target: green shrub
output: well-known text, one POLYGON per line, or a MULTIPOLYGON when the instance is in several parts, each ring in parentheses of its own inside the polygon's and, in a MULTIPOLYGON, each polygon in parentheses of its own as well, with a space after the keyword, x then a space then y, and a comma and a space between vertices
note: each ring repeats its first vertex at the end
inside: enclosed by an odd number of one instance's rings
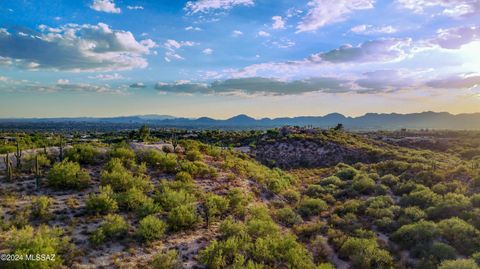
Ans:
POLYGON ((30 155, 25 156, 27 157, 22 158, 22 169, 26 171, 35 172, 35 167, 38 159, 38 163, 40 171, 43 167, 48 167, 52 164, 51 163, 50 159, 44 154, 38 154, 34 155, 32 154, 30 155))
POLYGON ((52 213, 49 210, 52 205, 54 201, 54 199, 47 196, 41 196, 37 197, 34 201, 31 213, 33 217, 40 219, 44 221, 48 220, 52 217, 52 213))
POLYGON ((300 202, 298 210, 299 214, 303 217, 308 218, 312 216, 320 214, 322 211, 326 210, 328 206, 325 201, 315 198, 306 198, 300 202))
POLYGON ((199 260, 209 268, 264 268, 263 265, 267 268, 302 268, 311 269, 315 268, 311 254, 300 244, 295 239, 295 237, 288 233, 281 233, 279 228, 270 218, 264 208, 257 207, 252 209, 246 225, 240 222, 233 221, 233 218, 228 218, 220 225, 220 241, 214 240, 204 249, 199 253, 199 260))
POLYGON ((435 200, 434 205, 426 210, 428 216, 432 219, 441 219, 453 217, 458 216, 464 212, 471 207, 470 199, 462 194, 452 193, 447 193, 446 195, 439 197, 435 200))
POLYGON ((439 242, 433 242, 432 246, 426 247, 420 247, 421 252, 419 256, 424 257, 420 262, 419 267, 424 268, 437 268, 440 263, 445 260, 451 260, 456 258, 457 254, 454 248, 447 244, 439 242))
POLYGON ((124 166, 131 168, 135 165, 135 160, 136 156, 135 152, 131 149, 127 147, 115 147, 109 151, 108 155, 110 159, 114 159, 115 158, 121 160, 124 166))
POLYGON ((123 165, 121 160, 114 158, 108 162, 104 170, 101 174, 102 179, 101 180, 102 185, 110 185, 115 192, 121 192, 126 191, 132 188, 136 188, 147 192, 153 190, 153 185, 150 180, 148 176, 142 174, 135 176, 127 169, 123 165))
POLYGON ((179 171, 175 176, 175 180, 187 183, 188 182, 192 182, 193 180, 192 176, 187 172, 183 171, 179 171))
POLYGON ((84 189, 89 185, 90 181, 90 176, 86 170, 81 169, 79 164, 75 162, 71 162, 66 159, 60 163, 56 163, 49 172, 48 177, 48 184, 54 188, 63 189, 84 189))
POLYGON ((62 266, 64 261, 69 261, 73 248, 69 241, 68 237, 63 236, 63 230, 56 228, 51 228, 47 226, 41 226, 36 229, 30 226, 25 226, 24 228, 20 229, 13 228, 6 233, 4 240, 0 241, 0 246, 5 252, 2 253, 21 255, 32 255, 43 254, 48 255, 49 259, 42 260, 42 259, 28 261, 22 260, 0 261, 0 268, 21 268, 36 269, 57 268, 62 266))
POLYGON ((151 241, 162 238, 164 234, 166 229, 166 225, 163 221, 152 215, 149 215, 141 220, 139 224, 139 226, 137 230, 137 235, 143 240, 147 241, 151 241))
POLYGON ((93 164, 100 153, 99 152, 95 147, 89 144, 77 144, 79 145, 75 145, 71 148, 66 149, 64 155, 67 158, 72 161, 77 162, 81 164, 93 164))
POLYGON ((373 191, 375 187, 375 181, 368 176, 368 175, 363 174, 359 174, 354 177, 352 184, 352 188, 357 191, 361 193, 369 193, 373 191))
POLYGON ((399 181, 399 179, 398 177, 391 174, 389 174, 382 176, 380 179, 381 182, 386 185, 390 187, 392 187, 396 185, 399 181))
POLYGON ((470 197, 471 204, 475 207, 479 208, 480 206, 480 194, 475 194, 470 197))
POLYGON ((440 221, 437 225, 439 231, 441 236, 447 240, 451 245, 457 249, 460 253, 468 255, 480 250, 480 232, 474 227, 470 224, 461 219, 456 217, 440 221))
POLYGON ((402 225, 408 224, 420 221, 421 220, 426 218, 426 214, 423 210, 418 207, 414 206, 415 207, 407 207, 402 209, 400 216, 398 220, 399 224, 402 225))
POLYGON ((353 268, 363 269, 378 268, 393 268, 393 260, 391 256, 388 251, 379 248, 377 241, 374 239, 369 239, 349 237, 342 246, 340 250, 341 255, 348 258, 351 261, 353 268))
POLYGON ((325 229, 326 225, 324 222, 320 221, 315 221, 311 222, 307 222, 293 226, 293 230, 296 235, 302 238, 307 239, 319 234, 325 229))
POLYGON ((167 211, 171 211, 172 209, 181 205, 191 205, 196 201, 194 196, 183 189, 177 191, 172 189, 168 187, 164 187, 163 189, 155 193, 154 198, 157 203, 161 206, 163 210, 167 211))
POLYGON ((336 176, 341 179, 344 180, 351 180, 357 175, 358 171, 359 170, 354 169, 354 168, 347 165, 339 165, 337 168, 336 176))
POLYGON ((118 206, 116 200, 115 200, 113 191, 109 184, 103 187, 100 187, 99 194, 90 194, 86 202, 86 207, 89 212, 96 214, 103 213, 101 214, 108 213, 112 213, 118 210, 118 206))
POLYGON ((297 191, 293 189, 288 189, 283 192, 282 191, 282 196, 286 199, 289 204, 293 206, 297 205, 301 198, 301 194, 297 191))
POLYGON ((197 150, 188 150, 186 154, 186 159, 193 162, 196 161, 203 161, 203 154, 197 150))
POLYGON ((182 268, 178 253, 176 250, 167 250, 169 251, 164 251, 155 255, 151 261, 149 263, 150 268, 155 269, 178 269, 182 268))
POLYGON ((90 242, 95 245, 99 245, 108 239, 119 239, 123 237, 127 234, 129 227, 128 223, 126 221, 122 216, 114 214, 108 214, 104 219, 99 228, 95 231, 94 231, 90 237, 90 242))
POLYGON ((157 150, 151 149, 139 153, 139 159, 143 162, 147 163, 147 165, 160 171, 165 172, 172 173, 176 171, 177 163, 177 155, 173 154, 166 154, 157 150))
POLYGON ((204 207, 205 205, 206 216, 208 217, 209 221, 225 213, 227 210, 229 206, 229 200, 224 197, 211 193, 210 193, 206 195, 205 200, 204 207))
POLYGON ((476 264, 474 260, 470 259, 459 259, 455 260, 450 260, 442 262, 438 268, 439 269, 479 269, 480 267, 476 264))
POLYGON ((437 237, 438 233, 437 227, 435 223, 428 221, 421 220, 421 221, 415 223, 404 225, 391 235, 391 239, 399 243, 403 248, 408 249, 419 245, 424 246, 429 244, 437 237))
POLYGON ((158 213, 161 209, 158 205, 154 203, 154 200, 150 197, 146 195, 140 190, 136 188, 133 188, 121 194, 118 197, 119 205, 129 211, 135 211, 137 215, 142 216, 146 216, 152 214, 158 213))
POLYGON ((238 188, 234 188, 229 191, 227 195, 229 202, 229 207, 233 214, 239 215, 243 215, 245 213, 247 205, 251 199, 251 196, 247 193, 245 193, 242 189, 238 188))
POLYGON ((436 200, 438 195, 429 189, 429 188, 422 185, 416 185, 418 186, 407 195, 404 195, 401 199, 401 204, 405 206, 417 206, 421 208, 426 208, 433 205, 434 201, 436 200))
POLYGON ((172 209, 168 214, 167 218, 167 222, 170 228, 174 231, 189 229, 193 229, 198 220, 196 213, 196 208, 191 205, 181 205, 172 209))
POLYGON ((298 224, 302 222, 302 218, 293 210, 289 206, 284 208, 279 209, 275 212, 275 216, 278 221, 279 222, 288 227, 290 227, 296 224, 298 224))

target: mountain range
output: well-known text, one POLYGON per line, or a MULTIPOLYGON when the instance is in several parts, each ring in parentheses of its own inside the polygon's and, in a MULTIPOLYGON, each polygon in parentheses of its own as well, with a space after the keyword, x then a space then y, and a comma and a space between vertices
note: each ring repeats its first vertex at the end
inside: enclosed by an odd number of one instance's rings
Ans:
POLYGON ((262 129, 278 127, 287 125, 296 126, 305 126, 310 125, 314 127, 327 128, 333 127, 340 123, 347 129, 354 130, 388 130, 404 128, 411 129, 456 129, 469 130, 480 129, 480 113, 462 114, 455 115, 445 112, 423 112, 419 113, 402 114, 392 113, 388 114, 368 113, 362 116, 350 117, 337 113, 333 113, 322 116, 310 116, 271 118, 256 119, 243 114, 224 120, 205 117, 197 118, 183 118, 166 115, 152 115, 126 116, 106 118, 96 117, 61 118, 20 118, 0 119, 0 129, 35 129, 35 126, 57 126, 69 129, 74 129, 79 126, 97 126, 114 129, 124 129, 135 128, 144 124, 154 127, 169 127, 193 129, 262 129))

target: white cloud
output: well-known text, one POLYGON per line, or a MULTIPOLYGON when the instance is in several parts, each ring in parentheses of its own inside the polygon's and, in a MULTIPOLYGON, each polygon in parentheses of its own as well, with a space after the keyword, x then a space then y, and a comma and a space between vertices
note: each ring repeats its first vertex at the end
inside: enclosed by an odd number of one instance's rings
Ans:
POLYGON ((113 73, 115 74, 99 74, 95 76, 89 76, 89 78, 97 79, 102 80, 116 80, 123 79, 125 78, 121 75, 117 73, 113 73))
POLYGON ((112 13, 121 13, 121 9, 115 6, 115 4, 113 0, 93 0, 92 4, 90 6, 91 9, 101 12, 112 13))
POLYGON ((283 49, 292 47, 296 44, 295 42, 291 40, 286 38, 281 38, 283 39, 275 40, 268 43, 278 48, 282 48, 283 49))
POLYGON ((357 34, 363 34, 367 35, 374 34, 391 34, 397 32, 397 29, 394 27, 389 25, 387 26, 375 26, 363 24, 362 25, 358 25, 351 28, 351 32, 353 32, 357 34))
POLYGON ((480 14, 480 3, 476 0, 396 0, 397 5, 403 8, 411 10, 416 13, 423 14, 428 12, 429 14, 442 15, 452 17, 460 17, 480 14))
POLYGON ((281 16, 273 16, 272 19, 273 20, 272 27, 274 29, 284 29, 285 27, 285 22, 282 18, 281 16))
POLYGON ((438 45, 443 48, 450 49, 457 49, 464 45, 475 41, 480 40, 480 27, 476 26, 470 27, 460 27, 444 29, 439 29, 437 32, 437 37, 430 40, 431 43, 438 45))
POLYGON ((8 80, 6 84, 2 85, 0 82, 0 91, 17 92, 25 92, 54 93, 60 92, 69 93, 86 93, 124 95, 128 95, 129 93, 126 86, 113 87, 107 84, 102 85, 98 85, 85 83, 73 83, 68 80, 64 79, 59 79, 56 83, 50 84, 45 84, 33 81, 23 80, 8 80))
POLYGON ((209 48, 207 48, 203 50, 202 53, 206 55, 211 55, 213 53, 213 49, 209 48))
POLYGON ((297 33, 304 32, 314 31, 326 25, 342 21, 346 19, 347 15, 355 11, 360 10, 372 9, 374 6, 375 0, 312 0, 307 4, 309 9, 306 15, 302 18, 301 22, 297 26, 297 33))
POLYGON ((149 54, 152 48, 158 46, 150 39, 137 41, 131 32, 112 29, 103 22, 96 25, 83 25, 69 24, 56 28, 44 27, 41 33, 26 35, 19 32, 6 36, 0 34, 0 51, 1 63, 6 64, 13 63, 21 68, 34 69, 48 69, 68 71, 103 71, 124 70, 146 67, 148 64, 144 56, 149 54), (15 49, 19 47, 25 48, 21 50, 15 49))
POLYGON ((188 27, 183 28, 187 31, 199 31, 203 30, 199 27, 188 26, 188 27))
POLYGON ((233 32, 232 30, 232 36, 237 37, 244 35, 242 34, 244 33, 238 30, 234 30, 233 32))
POLYGON ((264 37, 269 37, 270 35, 270 33, 264 31, 260 31, 256 34, 259 36, 264 37))
POLYGON ((181 83, 177 82, 173 83, 157 83, 155 89, 163 93, 192 94, 198 93, 203 94, 231 95, 248 97, 251 96, 278 96, 302 94, 312 92, 344 92, 349 91, 347 80, 326 77, 318 78, 313 78, 301 80, 285 81, 271 78, 253 77, 248 77, 244 78, 240 78, 215 81, 209 84, 203 83, 194 83, 187 81, 181 83))
POLYGON ((177 52, 177 50, 182 48, 183 47, 191 47, 197 45, 197 43, 190 41, 177 41, 172 39, 168 39, 164 44, 164 46, 166 50, 164 59, 166 60, 164 61, 170 62, 173 60, 183 60, 184 58, 180 55, 177 52))
POLYGON ((58 81, 57 79, 57 84, 60 85, 65 85, 70 83, 71 82, 67 79, 59 79, 58 81))
POLYGON ((135 6, 127 6, 127 9, 132 10, 142 10, 145 8, 142 6, 137 6, 139 5, 135 6))
POLYGON ((228 10, 236 6, 254 6, 254 0, 198 0, 196 1, 188 1, 184 9, 190 14, 194 14, 200 12, 208 12, 212 10, 218 10, 216 9, 224 10, 228 10))
POLYGON ((0 28, 0 36, 9 36, 10 34, 6 28, 0 28))

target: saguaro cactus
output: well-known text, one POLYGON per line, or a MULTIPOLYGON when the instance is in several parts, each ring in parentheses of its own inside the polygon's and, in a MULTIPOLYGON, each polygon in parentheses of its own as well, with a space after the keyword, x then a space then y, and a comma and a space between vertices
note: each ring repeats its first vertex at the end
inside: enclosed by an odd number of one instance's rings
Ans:
POLYGON ((20 148, 19 143, 17 140, 16 149, 16 153, 14 154, 16 159, 16 165, 17 169, 20 169, 21 168, 21 164, 22 150, 20 148))
POLYGON ((13 170, 10 159, 9 153, 7 153, 5 159, 4 159, 6 167, 6 174, 8 181, 12 181, 13 177, 13 170))
POLYGON ((61 135, 60 139, 59 154, 60 160, 62 163, 64 155, 63 152, 63 138, 61 135))
POLYGON ((174 133, 172 137, 172 141, 173 151, 175 152, 178 145, 178 141, 176 133, 175 135, 174 133))
POLYGON ((41 174, 39 163, 38 156, 38 153, 35 157, 35 171, 34 169, 35 175, 35 187, 37 190, 40 186, 41 174))

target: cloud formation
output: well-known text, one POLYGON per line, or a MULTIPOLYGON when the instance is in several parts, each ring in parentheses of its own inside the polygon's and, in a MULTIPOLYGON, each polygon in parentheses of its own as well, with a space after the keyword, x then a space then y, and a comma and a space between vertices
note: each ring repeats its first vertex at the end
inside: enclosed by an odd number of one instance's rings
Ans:
POLYGON ((194 93, 205 94, 231 95, 252 96, 264 95, 277 96, 302 94, 312 92, 343 92, 348 91, 347 81, 338 79, 325 77, 291 81, 283 81, 271 78, 253 77, 244 78, 221 80, 214 81, 210 84, 200 83, 193 83, 188 81, 171 83, 157 83, 154 88, 162 92, 181 94, 196 94, 194 93))
POLYGON ((307 5, 309 9, 306 15, 302 18, 301 22, 297 26, 297 33, 314 31, 326 25, 342 21, 346 19, 349 14, 359 10, 363 10, 372 9, 374 6, 375 0, 311 0, 307 5))
POLYGON ((272 19, 273 20, 272 27, 274 29, 284 29, 285 27, 285 22, 281 16, 273 16, 272 19))
POLYGON ((386 62, 404 59, 407 55, 407 51, 411 44, 411 39, 390 38, 386 39, 382 39, 363 42, 357 46, 353 46, 349 44, 341 46, 341 47, 327 52, 315 54, 309 57, 310 60, 314 62, 320 62, 324 61, 333 63, 364 62, 386 62))
POLYGON ((182 56, 177 53, 177 50, 182 48, 183 47, 191 47, 197 45, 195 42, 189 41, 177 41, 172 39, 168 39, 164 44, 164 46, 166 50, 164 59, 166 62, 170 62, 173 60, 185 60, 182 56))
POLYGON ((358 25, 351 28, 351 32, 353 32, 357 34, 363 34, 367 35, 374 34, 391 34, 397 32, 397 29, 394 27, 389 25, 387 26, 376 26, 364 24, 360 25, 358 25))
POLYGON ((232 36, 234 37, 238 37, 243 35, 243 32, 242 32, 238 30, 234 30, 233 32, 232 30, 232 36))
POLYGON ((428 82, 427 85, 434 88, 453 89, 469 89, 473 88, 480 87, 480 74, 476 73, 469 73, 467 74, 461 74, 444 78, 433 80, 428 82))
POLYGON ((137 5, 135 6, 129 6, 131 5, 127 6, 127 9, 132 10, 142 10, 145 8, 142 6, 137 5))
POLYGON ((14 32, 7 34, 0 34, 0 64, 13 64, 26 69, 48 69, 66 71, 104 71, 127 70, 135 68, 145 68, 148 64, 144 56, 149 54, 152 48, 157 46, 155 42, 150 39, 137 41, 131 32, 119 30, 114 30, 104 23, 100 23, 96 25, 83 24, 85 25, 69 24, 56 28, 50 28, 44 25, 40 25, 41 32, 30 31, 29 33, 19 32, 14 32))
POLYGON ((457 49, 466 44, 470 43, 474 41, 480 40, 480 27, 476 26, 469 27, 460 27, 444 29, 439 29, 437 32, 437 37, 430 40, 431 43, 447 49, 457 49))
POLYGON ((461 17, 479 15, 480 13, 480 3, 476 0, 396 0, 397 5, 402 8, 411 10, 416 13, 421 14, 427 13, 431 14, 448 16, 451 17, 461 17))
POLYGON ((193 14, 201 12, 208 12, 214 10, 228 10, 236 6, 254 6, 254 0, 198 0, 196 1, 188 1, 186 4, 184 9, 190 14, 193 14))
POLYGON ((91 9, 101 12, 112 13, 121 13, 121 9, 115 6, 115 4, 113 0, 93 0, 92 4, 90 6, 91 9))
POLYGON ((206 55, 211 55, 213 53, 213 49, 209 48, 207 48, 203 50, 202 53, 206 55))

